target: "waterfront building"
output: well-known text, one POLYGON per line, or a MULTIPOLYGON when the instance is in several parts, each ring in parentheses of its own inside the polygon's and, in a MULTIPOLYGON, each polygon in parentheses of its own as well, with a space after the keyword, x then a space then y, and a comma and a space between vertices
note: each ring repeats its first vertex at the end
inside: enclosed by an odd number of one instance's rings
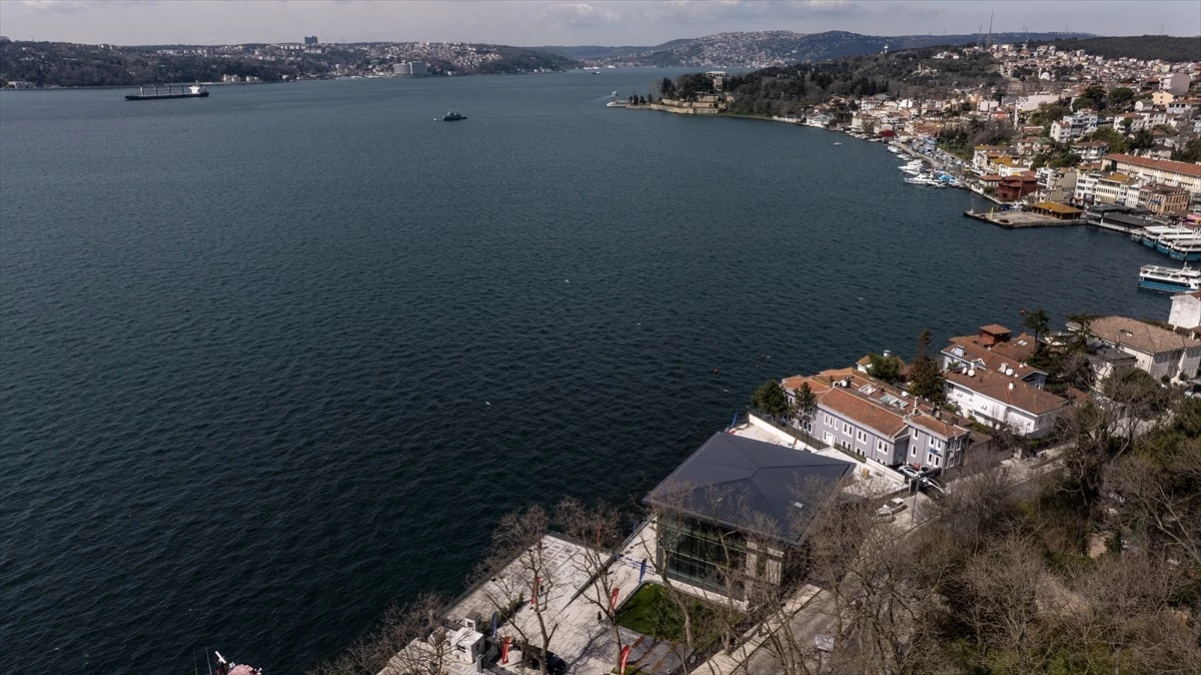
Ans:
MULTIPOLYGON (((1125 352, 1135 358, 1137 367, 1155 377, 1192 378, 1196 376, 1198 367, 1201 363, 1201 341, 1163 328, 1130 318, 1117 316, 1109 316, 1096 319, 1089 324, 1090 332, 1103 344, 1125 352)), ((1177 319, 1185 322, 1186 316, 1182 313, 1177 319)), ((1080 329, 1077 325, 1069 324, 1069 328, 1080 329)))
POLYGON ((1013 371, 1015 377, 1027 384, 1040 389, 1045 385, 1047 373, 1031 366, 1027 362, 1034 354, 1037 343, 1033 336, 1023 332, 1015 337, 1009 329, 997 323, 980 327, 977 334, 950 338, 950 344, 941 350, 944 369, 958 368, 963 369, 973 368, 1000 372, 1013 371))
POLYGON ((319 44, 318 37, 316 36, 304 36, 304 45, 311 45, 315 46, 315 45, 319 44))
POLYGON ((1102 161, 1112 170, 1136 177, 1146 182, 1152 182, 1186 189, 1189 193, 1191 202, 1201 201, 1201 165, 1184 162, 1140 157, 1127 154, 1110 154, 1103 157, 1102 161))
POLYGON ((1036 192, 1039 188, 1036 175, 1029 171, 1023 171, 1019 173, 1003 176, 995 188, 995 195, 998 200, 1005 201, 1017 201, 1029 194, 1036 192))
POLYGON ((813 376, 798 376, 787 378, 781 383, 791 400, 806 383, 815 396, 817 406, 811 413, 796 420, 796 425, 817 444, 836 448, 869 461, 888 466, 896 466, 904 463, 941 468, 958 467, 973 441, 968 421, 924 403, 905 392, 870 376, 870 367, 861 360, 858 368, 825 371, 813 376))
POLYGON ((1031 438, 1041 438, 1052 431, 1056 422, 1067 406, 1067 400, 1024 382, 1018 377, 1015 369, 993 370, 969 368, 946 371, 945 376, 948 400, 957 405, 963 413, 976 420, 993 427, 1007 425, 1019 434, 1031 438))
POLYGON ((835 508, 845 481, 852 479, 853 463, 722 432, 711 437, 643 499, 656 510, 654 555, 657 569, 673 580, 700 591, 719 594, 741 601, 751 583, 779 588, 797 581, 803 571, 803 549, 809 525, 823 509, 835 508))
POLYGON ((1121 173, 1115 172, 1098 177, 1094 186, 1094 203, 1109 205, 1116 204, 1129 207, 1137 207, 1138 197, 1138 182, 1134 177, 1121 173))
POLYGON ((1140 187, 1137 206, 1148 210, 1152 213, 1158 215, 1182 215, 1187 211, 1189 200, 1188 191, 1183 188, 1154 183, 1140 187))

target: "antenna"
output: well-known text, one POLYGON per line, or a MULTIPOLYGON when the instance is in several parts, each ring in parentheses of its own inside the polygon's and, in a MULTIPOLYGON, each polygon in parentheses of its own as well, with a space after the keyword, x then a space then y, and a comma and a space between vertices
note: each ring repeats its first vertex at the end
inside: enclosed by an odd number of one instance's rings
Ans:
POLYGON ((990 12, 990 22, 987 40, 986 47, 990 49, 992 45, 991 39, 992 37, 993 20, 994 14, 990 12))

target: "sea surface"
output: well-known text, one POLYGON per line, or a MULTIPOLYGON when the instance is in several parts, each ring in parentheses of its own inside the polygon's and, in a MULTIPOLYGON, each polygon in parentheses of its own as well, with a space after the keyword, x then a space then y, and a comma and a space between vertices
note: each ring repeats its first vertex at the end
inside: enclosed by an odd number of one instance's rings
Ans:
POLYGON ((923 327, 942 340, 994 321, 1018 328, 1019 310, 1043 306, 1057 319, 1080 310, 1165 319, 1168 299, 1136 290, 1138 266, 1165 259, 1119 235, 1084 228, 1006 231, 961 216, 974 202, 970 193, 906 185, 885 147, 824 131, 753 120, 703 119, 603 107, 607 93, 641 91, 671 69, 530 76, 340 81, 214 88, 208 99, 129 103, 115 90, 0 93, 0 673, 192 673, 205 646, 278 674, 299 673, 368 629, 387 605, 428 589, 456 595, 487 548, 493 524, 505 510, 569 496, 631 504, 746 405, 753 388, 770 378, 847 365, 871 349, 911 356, 923 327), (469 116, 463 123, 434 122, 452 107, 469 116))

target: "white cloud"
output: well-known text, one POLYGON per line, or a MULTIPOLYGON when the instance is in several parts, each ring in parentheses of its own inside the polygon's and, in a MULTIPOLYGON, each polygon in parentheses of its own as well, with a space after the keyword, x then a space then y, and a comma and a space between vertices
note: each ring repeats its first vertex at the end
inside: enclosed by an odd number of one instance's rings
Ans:
POLYGON ((595 26, 620 23, 622 14, 614 11, 607 11, 586 3, 550 3, 546 8, 543 14, 545 18, 572 26, 595 26))
POLYGON ((64 13, 80 13, 88 11, 89 7, 89 3, 78 0, 23 0, 23 5, 28 8, 37 11, 48 11, 64 13))

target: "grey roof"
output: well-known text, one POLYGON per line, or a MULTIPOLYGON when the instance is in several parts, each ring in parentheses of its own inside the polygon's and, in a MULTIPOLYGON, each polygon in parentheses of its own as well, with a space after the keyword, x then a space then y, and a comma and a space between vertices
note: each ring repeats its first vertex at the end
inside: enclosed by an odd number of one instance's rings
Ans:
POLYGON ((713 436, 647 495, 645 502, 695 517, 790 543, 799 543, 813 518, 835 489, 838 481, 853 471, 851 463, 803 451, 720 432, 713 436))

